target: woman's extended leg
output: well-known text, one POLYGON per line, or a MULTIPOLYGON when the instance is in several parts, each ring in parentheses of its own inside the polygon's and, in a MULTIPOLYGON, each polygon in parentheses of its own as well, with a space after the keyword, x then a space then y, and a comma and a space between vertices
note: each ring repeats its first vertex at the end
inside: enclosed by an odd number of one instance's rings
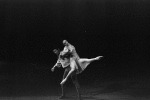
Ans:
POLYGON ((92 62, 96 60, 98 60, 102 57, 104 56, 97 56, 97 57, 89 59, 87 58, 80 58, 78 61, 83 71, 91 62, 92 62))
POLYGON ((96 56, 98 57, 87 59, 89 58, 81 58, 80 61, 82 63, 90 63, 96 60, 98 60, 102 57, 104 56, 96 56))

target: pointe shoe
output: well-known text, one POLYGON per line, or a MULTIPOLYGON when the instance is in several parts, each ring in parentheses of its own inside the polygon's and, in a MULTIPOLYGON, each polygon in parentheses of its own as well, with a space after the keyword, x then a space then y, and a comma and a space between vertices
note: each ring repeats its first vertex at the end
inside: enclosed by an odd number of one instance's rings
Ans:
POLYGON ((96 60, 100 60, 101 57, 103 57, 103 56, 99 56, 94 59, 96 60))

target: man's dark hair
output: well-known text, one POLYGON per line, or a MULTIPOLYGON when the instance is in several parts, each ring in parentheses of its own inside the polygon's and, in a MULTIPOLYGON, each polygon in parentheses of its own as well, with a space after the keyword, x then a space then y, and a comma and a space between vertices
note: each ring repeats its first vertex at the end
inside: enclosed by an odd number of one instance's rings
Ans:
POLYGON ((60 50, 59 49, 54 49, 53 51, 59 58, 60 50))

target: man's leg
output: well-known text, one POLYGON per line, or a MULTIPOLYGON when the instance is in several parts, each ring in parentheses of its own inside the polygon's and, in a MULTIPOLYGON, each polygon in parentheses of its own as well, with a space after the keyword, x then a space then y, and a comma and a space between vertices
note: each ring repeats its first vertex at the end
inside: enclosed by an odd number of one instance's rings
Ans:
POLYGON ((79 100, 81 100, 81 99, 80 86, 77 79, 77 75, 76 72, 73 72, 71 76, 71 78, 76 88, 77 93, 78 97, 79 100))
MULTIPOLYGON (((62 94, 60 98, 58 99, 62 99, 66 97, 65 91, 66 93, 65 88, 66 90, 66 84, 62 84, 61 86, 62 90, 62 94)), ((62 81, 64 78, 65 78, 69 71, 69 68, 67 67, 64 72, 63 77, 62 81)))

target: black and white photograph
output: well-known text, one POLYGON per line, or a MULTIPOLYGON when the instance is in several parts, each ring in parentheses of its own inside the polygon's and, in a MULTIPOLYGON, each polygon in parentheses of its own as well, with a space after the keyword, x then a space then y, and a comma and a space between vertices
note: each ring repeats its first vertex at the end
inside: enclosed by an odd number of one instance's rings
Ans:
POLYGON ((150 0, 0 0, 0 21, 1 25, 0 34, 0 100, 150 100, 150 0))

